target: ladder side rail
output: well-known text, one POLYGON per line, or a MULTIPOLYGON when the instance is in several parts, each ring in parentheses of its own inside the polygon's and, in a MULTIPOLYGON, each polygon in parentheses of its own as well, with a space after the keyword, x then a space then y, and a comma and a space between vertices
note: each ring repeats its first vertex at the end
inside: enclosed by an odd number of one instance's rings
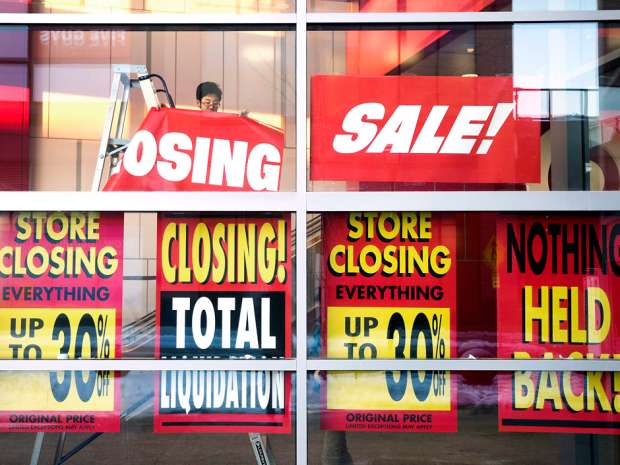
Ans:
POLYGON ((129 94, 131 87, 130 79, 128 75, 124 74, 121 77, 121 82, 123 86, 123 94, 120 106, 118 117, 118 121, 115 135, 116 139, 122 139, 122 136, 124 129, 128 106, 129 94))
POLYGON ((275 460, 271 451, 270 446, 267 439, 264 440, 260 433, 248 433, 249 438, 251 445, 257 464, 258 465, 276 465, 275 460))
POLYGON ((121 82, 121 73, 115 72, 113 77, 111 89, 110 104, 108 108, 108 113, 104 125, 97 158, 97 162, 92 184, 91 191, 95 192, 99 191, 107 152, 115 114, 118 96, 118 92, 121 82))
POLYGON ((149 110, 152 108, 160 108, 161 106, 159 99, 157 95, 151 79, 139 79, 149 74, 147 72, 145 68, 144 73, 138 72, 138 81, 147 109, 149 110))

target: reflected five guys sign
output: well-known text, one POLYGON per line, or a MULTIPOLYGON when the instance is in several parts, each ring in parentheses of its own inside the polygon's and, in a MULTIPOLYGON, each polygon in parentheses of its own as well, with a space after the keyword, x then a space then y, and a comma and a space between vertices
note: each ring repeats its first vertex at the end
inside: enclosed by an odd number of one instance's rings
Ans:
MULTIPOLYGON (((115 358, 121 356, 123 262, 123 214, 90 212, 21 212, 0 215, 0 359, 15 359, 115 358)), ((48 372, 2 373, 0 377, 0 431, 93 432, 114 432, 120 429, 120 379, 109 371, 78 371, 48 372)))
POLYGON ((151 110, 130 142, 126 150, 112 171, 104 190, 113 191, 278 191, 280 184, 284 139, 281 131, 248 118, 234 114, 162 108, 151 110))
MULTIPOLYGON (((234 217, 190 216, 160 214, 158 218, 157 318, 156 341, 157 355, 163 359, 250 358, 282 358, 292 356, 291 311, 292 304, 291 245, 290 215, 234 217)), ((288 433, 291 427, 290 404, 290 374, 279 371, 193 371, 162 371, 157 382, 154 423, 156 432, 252 432, 288 433)))
MULTIPOLYGON (((455 352, 456 330, 456 237, 454 217, 448 214, 417 212, 366 212, 343 214, 331 214, 324 217, 324 279, 322 302, 322 329, 323 355, 329 358, 355 359, 448 358, 455 352)), ((327 372, 322 395, 321 427, 327 429, 357 431, 410 431, 451 432, 457 429, 456 380, 446 371, 389 371, 385 372, 327 372)))
POLYGON ((314 76, 311 83, 312 95, 311 162, 310 175, 313 180, 500 183, 540 182, 540 122, 517 116, 516 94, 511 77, 486 77, 392 76, 370 77, 340 76, 314 76))
MULTIPOLYGON (((543 216, 507 215, 499 218, 497 223, 499 288, 498 293, 498 356, 502 358, 531 358, 620 359, 620 216, 580 215, 543 216)), ((545 372, 517 371, 512 374, 501 374, 499 384, 499 423, 501 431, 530 431, 620 434, 620 373, 600 372, 545 372)))

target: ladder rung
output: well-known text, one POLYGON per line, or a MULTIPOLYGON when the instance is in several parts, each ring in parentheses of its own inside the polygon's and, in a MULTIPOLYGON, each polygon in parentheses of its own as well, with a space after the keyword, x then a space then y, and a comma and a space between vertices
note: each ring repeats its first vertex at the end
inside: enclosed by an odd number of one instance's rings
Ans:
POLYGON ((108 141, 108 145, 128 145, 130 141, 129 139, 122 139, 110 138, 108 141))

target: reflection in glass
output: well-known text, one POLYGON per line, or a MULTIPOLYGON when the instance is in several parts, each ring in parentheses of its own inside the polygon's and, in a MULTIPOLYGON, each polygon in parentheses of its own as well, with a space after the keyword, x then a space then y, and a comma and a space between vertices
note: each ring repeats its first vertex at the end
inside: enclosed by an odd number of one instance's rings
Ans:
POLYGON ((294 464, 295 446, 292 434, 273 434, 251 435, 220 427, 218 434, 154 434, 154 396, 157 392, 156 383, 159 372, 121 372, 113 373, 117 381, 116 392, 119 396, 117 405, 106 406, 101 403, 96 383, 91 395, 82 399, 77 397, 75 381, 70 386, 70 396, 75 396, 71 411, 67 411, 67 400, 61 402, 53 400, 50 388, 43 383, 39 386, 26 383, 39 377, 48 383, 52 375, 80 377, 86 380, 90 377, 99 378, 100 372, 0 372, 0 383, 9 383, 11 390, 20 392, 21 401, 18 407, 22 412, 8 411, 9 401, 16 395, 4 389, 0 392, 0 446, 3 450, 2 465, 19 465, 30 462, 33 457, 39 457, 34 463, 87 463, 91 464, 126 463, 141 465, 157 463, 201 463, 207 456, 210 463, 221 464, 233 463, 256 464, 255 447, 262 448, 272 456, 272 463, 294 464), (45 415, 50 428, 44 435, 33 432, 6 432, 6 427, 20 425, 25 428, 40 420, 45 415), (103 411, 117 426, 116 430, 121 433, 105 432, 98 428, 92 428, 91 418, 99 416, 103 411), (26 413, 37 406, 36 402, 45 398, 50 398, 45 406, 47 413, 26 413), (47 391, 36 391, 36 387, 47 387, 47 391))
MULTIPOLYGON (((0 141, 5 148, 0 156, 3 169, 0 175, 0 190, 88 191, 92 187, 100 143, 104 135, 116 70, 140 65, 149 73, 155 73, 163 77, 177 109, 199 110, 195 89, 200 82, 215 81, 223 91, 218 114, 244 115, 248 124, 253 120, 274 128, 280 134, 285 133, 279 191, 290 191, 295 187, 294 126, 294 34, 288 31, 210 31, 188 30, 165 31, 90 29, 52 30, 0 27, 0 141)), ((123 122, 111 135, 117 146, 116 159, 123 152, 125 144, 138 131, 151 105, 135 82, 128 93, 123 122)), ((172 104, 159 91, 157 95, 165 107, 172 104)), ((109 170, 107 161, 101 186, 105 185, 109 170)), ((154 78, 155 90, 162 88, 162 83, 154 78)), ((135 70, 129 76, 136 79, 135 70)), ((119 102, 124 94, 119 91, 119 102)))

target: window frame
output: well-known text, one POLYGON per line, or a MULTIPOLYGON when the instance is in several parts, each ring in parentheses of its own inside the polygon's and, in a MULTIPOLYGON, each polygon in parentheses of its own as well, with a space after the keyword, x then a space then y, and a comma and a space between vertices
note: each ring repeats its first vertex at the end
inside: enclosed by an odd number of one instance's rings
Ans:
POLYGON ((372 25, 476 23, 547 23, 620 21, 620 10, 582 11, 485 12, 445 13, 307 13, 307 0, 296 0, 295 13, 253 14, 63 14, 40 14, 14 13, 0 14, 0 26, 8 25, 61 27, 110 25, 115 26, 224 26, 228 29, 236 27, 255 26, 265 29, 271 25, 290 26, 295 34, 296 191, 279 193, 165 192, 131 193, 109 192, 0 192, 0 211, 84 210, 130 212, 153 212, 153 204, 158 206, 157 211, 176 211, 181 204, 185 211, 286 211, 296 214, 296 358, 284 360, 139 360, 126 359, 104 360, 0 360, 0 370, 23 371, 40 371, 74 369, 152 371, 176 369, 235 370, 282 370, 296 373, 296 459, 298 464, 306 464, 308 455, 307 402, 307 373, 317 370, 354 370, 358 371, 435 369, 457 371, 515 371, 519 370, 620 371, 620 360, 516 360, 494 359, 403 360, 361 360, 307 359, 307 291, 306 284, 307 262, 307 214, 338 211, 375 210, 408 210, 451 211, 497 211, 506 212, 529 211, 583 211, 591 212, 620 210, 620 192, 557 191, 547 192, 310 192, 307 186, 307 27, 338 27, 363 24, 372 25))

